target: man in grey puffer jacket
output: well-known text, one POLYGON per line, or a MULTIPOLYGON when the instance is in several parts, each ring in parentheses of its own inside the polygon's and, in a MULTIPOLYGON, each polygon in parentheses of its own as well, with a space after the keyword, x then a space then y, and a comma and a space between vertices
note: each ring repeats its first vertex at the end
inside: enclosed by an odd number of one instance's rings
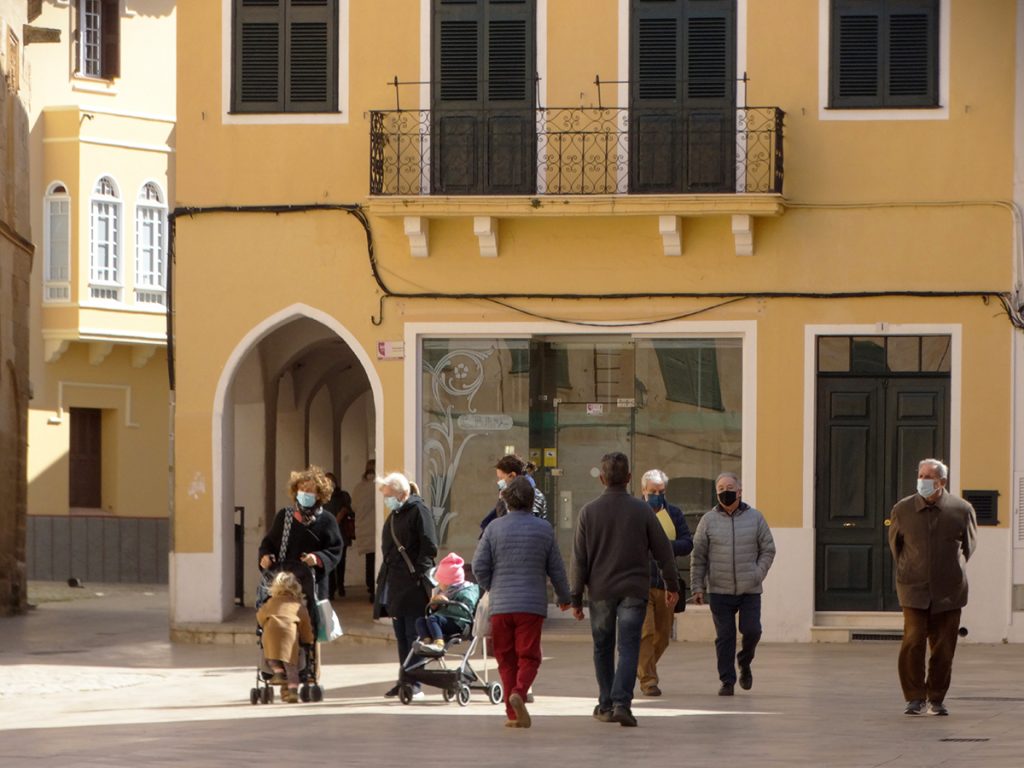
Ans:
POLYGON ((762 583, 774 559, 776 550, 768 524, 760 512, 741 501, 741 486, 738 476, 726 471, 716 479, 716 492, 719 503, 702 517, 693 538, 694 545, 691 557, 691 581, 695 604, 703 604, 707 592, 716 631, 716 649, 718 672, 722 684, 718 694, 724 696, 732 696, 737 679, 736 665, 738 661, 740 686, 747 691, 752 687, 751 663, 762 631, 760 622, 762 583), (736 654, 737 612, 742 643, 740 653, 736 654))

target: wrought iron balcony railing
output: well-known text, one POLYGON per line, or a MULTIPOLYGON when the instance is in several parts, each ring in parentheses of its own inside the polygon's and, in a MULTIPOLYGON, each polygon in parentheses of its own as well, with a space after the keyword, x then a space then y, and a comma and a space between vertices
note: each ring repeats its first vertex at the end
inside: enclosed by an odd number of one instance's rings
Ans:
POLYGON ((463 194, 590 195, 662 193, 781 193, 783 181, 783 111, 775 106, 738 108, 733 119, 728 114, 694 115, 685 121, 673 115, 638 112, 631 116, 625 108, 542 108, 526 114, 468 113, 433 113, 428 110, 371 111, 370 116, 370 194, 406 196, 463 194))

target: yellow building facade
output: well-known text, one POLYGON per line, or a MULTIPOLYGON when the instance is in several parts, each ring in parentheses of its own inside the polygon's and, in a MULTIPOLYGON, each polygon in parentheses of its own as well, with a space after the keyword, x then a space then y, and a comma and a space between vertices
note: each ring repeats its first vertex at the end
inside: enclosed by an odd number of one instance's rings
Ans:
POLYGON ((173 170, 175 94, 175 4, 167 0, 46 0, 36 25, 60 32, 60 43, 30 48, 27 58, 35 88, 31 109, 32 221, 40 248, 33 275, 31 378, 34 390, 29 417, 29 498, 28 561, 30 578, 154 582, 167 581, 169 408, 166 360, 168 212, 174 193, 173 170))
MULTIPOLYGON (((287 472, 310 461, 334 469, 350 491, 369 457, 381 471, 401 470, 417 481, 438 522, 443 549, 471 558, 482 519, 495 503, 493 462, 509 451, 532 459, 566 558, 579 507, 601 491, 595 473, 603 452, 621 450, 632 458, 634 493, 648 468, 669 474, 668 497, 694 521, 711 506, 713 482, 722 470, 742 475, 744 498, 765 513, 780 549, 765 590, 764 631, 770 640, 831 640, 899 628, 884 523, 893 502, 913 491, 918 460, 935 455, 949 463, 951 489, 974 500, 984 521, 964 623, 978 640, 1022 639, 1016 584, 1024 583, 1018 515, 1022 435, 1014 420, 1020 405, 1020 175, 1022 10, 1016 0, 840 3, 832 0, 398 0, 253 3, 183 2, 178 9, 178 116, 172 357, 174 402, 173 622, 224 618, 236 592, 253 590, 255 549, 269 514, 287 502, 287 472), (244 541, 235 543, 236 507, 246 508, 244 541), (240 550, 242 585, 232 571, 240 550)), ((679 623, 680 634, 708 619, 698 608, 679 623)), ((347 583, 360 584, 363 566, 349 558, 347 583)))

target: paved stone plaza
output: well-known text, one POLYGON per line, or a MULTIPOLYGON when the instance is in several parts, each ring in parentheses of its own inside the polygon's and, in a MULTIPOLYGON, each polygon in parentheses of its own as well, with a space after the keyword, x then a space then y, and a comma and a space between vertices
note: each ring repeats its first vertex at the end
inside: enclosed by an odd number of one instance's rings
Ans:
POLYGON ((380 696, 395 678, 394 645, 375 637, 384 628, 369 623, 367 603, 351 599, 338 605, 353 634, 324 649, 325 701, 315 704, 253 706, 247 701, 256 659, 255 645, 169 643, 167 592, 161 587, 88 586, 83 591, 37 584, 29 595, 39 606, 26 616, 0 620, 0 766, 136 766, 335 765, 414 766, 469 765, 604 766, 627 765, 690 766, 918 766, 1020 768, 1024 761, 1024 646, 960 645, 948 700, 951 717, 905 717, 895 672, 895 642, 836 645, 763 645, 754 666, 755 687, 730 699, 718 697, 712 646, 694 643, 673 643, 662 663, 663 698, 634 701, 640 728, 628 729, 591 719, 595 696, 589 642, 581 632, 551 633, 538 682, 531 730, 505 729, 503 711, 476 692, 468 708, 443 702, 440 692, 428 688, 427 700, 404 706, 380 696))

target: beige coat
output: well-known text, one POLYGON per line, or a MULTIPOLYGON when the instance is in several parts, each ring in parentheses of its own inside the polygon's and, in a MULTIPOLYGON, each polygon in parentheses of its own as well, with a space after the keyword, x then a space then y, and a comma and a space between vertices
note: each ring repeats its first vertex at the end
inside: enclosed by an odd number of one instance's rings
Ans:
POLYGON ((965 565, 976 547, 976 516, 973 507, 963 499, 944 491, 936 503, 930 506, 918 493, 903 499, 892 508, 889 541, 895 564, 897 594, 901 606, 919 609, 929 609, 934 613, 961 608, 967 604, 968 590, 965 565))
POLYGON ((314 642, 313 628, 307 608, 301 600, 287 596, 276 596, 270 598, 257 612, 257 621, 263 629, 263 645, 265 659, 277 659, 293 664, 298 663, 299 640, 306 645, 314 642))

